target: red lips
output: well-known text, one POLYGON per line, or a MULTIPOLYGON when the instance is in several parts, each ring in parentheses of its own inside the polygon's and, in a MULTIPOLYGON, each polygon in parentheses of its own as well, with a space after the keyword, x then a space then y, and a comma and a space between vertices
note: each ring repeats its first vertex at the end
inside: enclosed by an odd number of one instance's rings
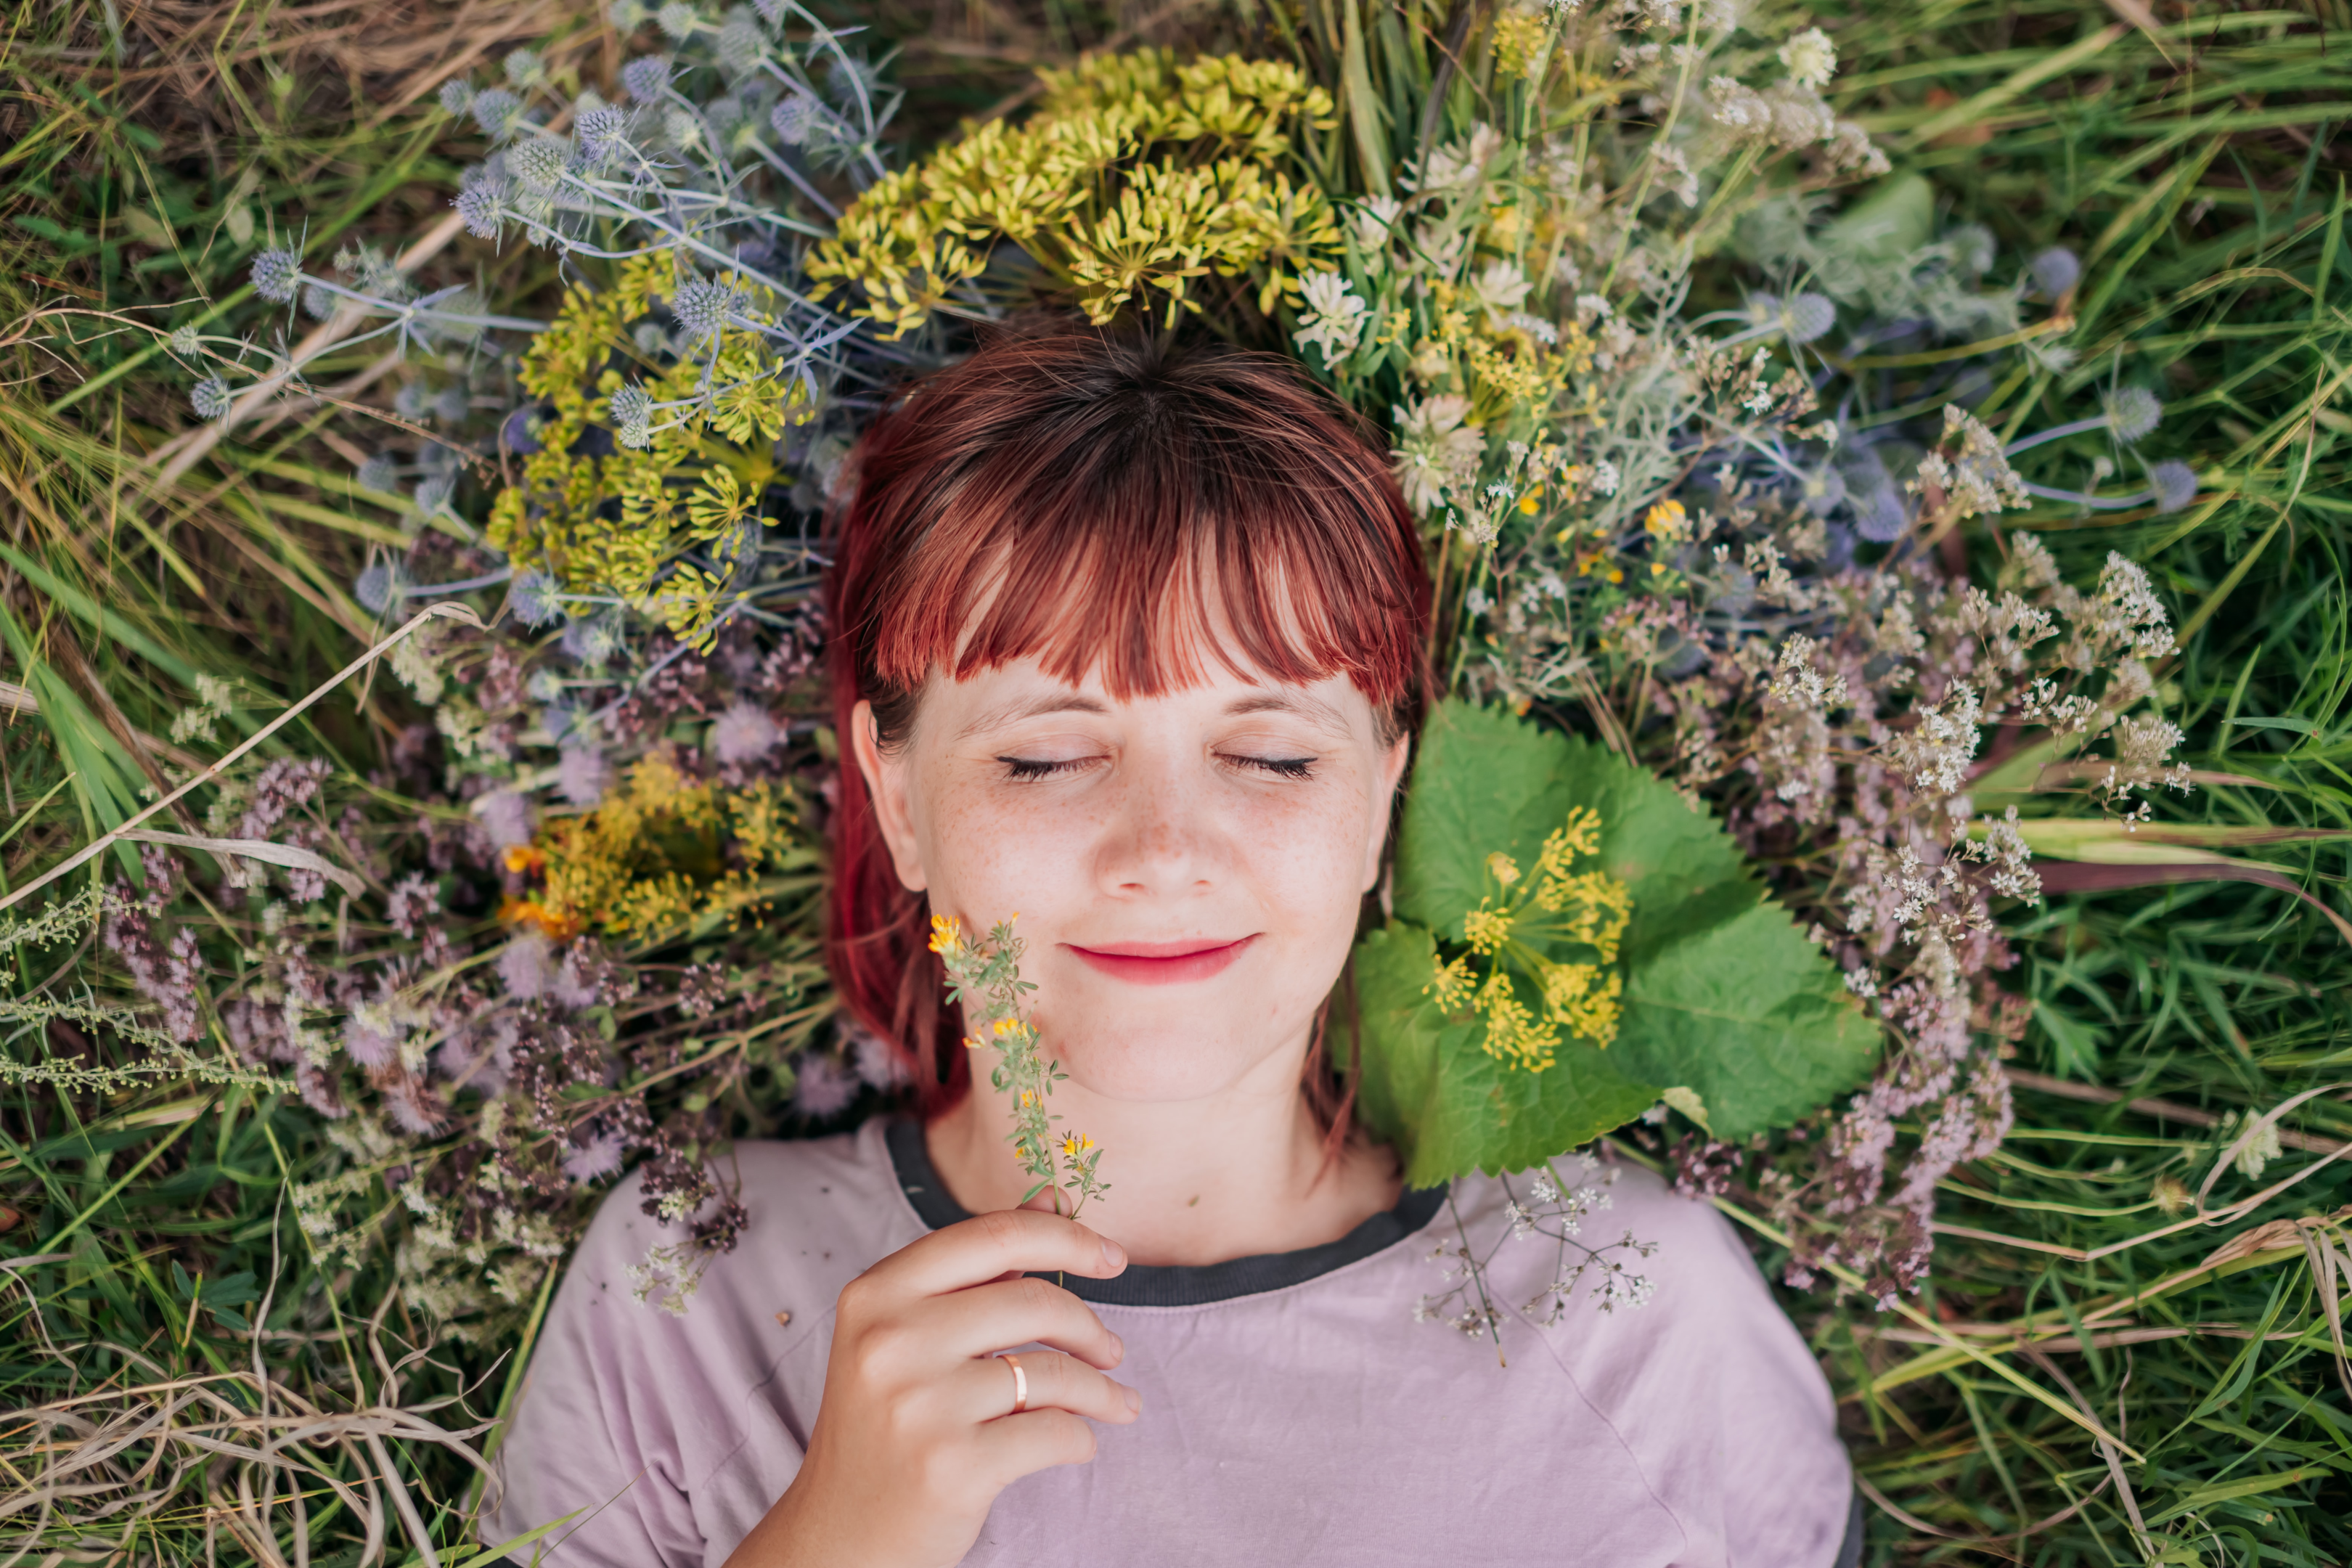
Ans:
POLYGON ((1226 943, 1202 946, 1199 942, 1143 942, 1118 943, 1096 950, 1066 943, 1067 949, 1100 973, 1138 984, 1171 984, 1210 979, 1232 964, 1255 939, 1255 935, 1226 943))

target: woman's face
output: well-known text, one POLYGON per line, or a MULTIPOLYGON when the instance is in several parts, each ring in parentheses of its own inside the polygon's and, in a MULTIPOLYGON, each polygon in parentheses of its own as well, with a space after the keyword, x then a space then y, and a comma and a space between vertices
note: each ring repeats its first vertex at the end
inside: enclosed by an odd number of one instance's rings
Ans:
POLYGON ((1092 678, 1074 687, 1025 660, 958 682, 932 677, 906 743, 887 756, 877 752, 866 708, 857 709, 852 740, 902 882, 974 932, 1015 915, 1044 1047, 1083 1088, 1113 1100, 1173 1101, 1212 1095, 1300 1047, 1345 961, 1363 895, 1373 883, 1406 743, 1381 744, 1371 703, 1342 676, 1305 686, 1240 679, 1212 661, 1206 683, 1166 696, 1116 701, 1092 678))

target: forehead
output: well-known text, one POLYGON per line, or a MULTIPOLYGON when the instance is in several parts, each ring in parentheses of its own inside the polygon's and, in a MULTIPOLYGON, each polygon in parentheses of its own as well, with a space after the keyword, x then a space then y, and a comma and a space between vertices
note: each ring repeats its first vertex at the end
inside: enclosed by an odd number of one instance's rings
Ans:
POLYGON ((954 679, 936 671, 924 688, 922 706, 947 709, 956 739, 978 737, 1034 721, 1066 715, 1113 717, 1140 710, 1160 718, 1172 718, 1176 712, 1225 719, 1274 713, 1299 721, 1337 739, 1353 738, 1372 718, 1371 701, 1348 678, 1336 676, 1303 682, 1240 675, 1210 662, 1202 678, 1162 692, 1119 697, 1110 692, 1098 668, 1075 682, 1054 674, 1032 656, 954 679))

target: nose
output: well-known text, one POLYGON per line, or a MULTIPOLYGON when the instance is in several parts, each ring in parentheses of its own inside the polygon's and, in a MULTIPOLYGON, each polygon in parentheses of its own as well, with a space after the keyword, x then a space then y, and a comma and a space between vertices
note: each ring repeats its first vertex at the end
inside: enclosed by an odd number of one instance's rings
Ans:
POLYGON ((1166 754, 1130 756, 1124 760, 1116 801, 1098 849, 1098 879, 1105 890, 1127 899, 1177 900, 1215 886, 1226 861, 1225 836, 1218 820, 1212 782, 1179 759, 1166 754))

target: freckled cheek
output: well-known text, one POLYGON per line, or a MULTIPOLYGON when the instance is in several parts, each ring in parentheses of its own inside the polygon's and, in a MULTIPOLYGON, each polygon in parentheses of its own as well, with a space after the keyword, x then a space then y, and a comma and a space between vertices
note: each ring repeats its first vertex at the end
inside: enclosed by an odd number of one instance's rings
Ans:
POLYGON ((1287 804, 1254 815, 1244 826, 1244 858, 1263 896, 1303 940, 1331 936, 1325 928, 1347 928, 1339 940, 1351 933, 1360 890, 1356 886, 1369 826, 1367 808, 1359 797, 1335 793, 1323 798, 1287 804))
POLYGON ((994 921, 1021 910, 1024 935, 1034 940, 1044 936, 1044 924, 1083 881, 1087 847, 1095 831, 1082 810, 1049 809, 984 786, 950 783, 933 789, 918 848, 935 895, 976 921, 994 921))

